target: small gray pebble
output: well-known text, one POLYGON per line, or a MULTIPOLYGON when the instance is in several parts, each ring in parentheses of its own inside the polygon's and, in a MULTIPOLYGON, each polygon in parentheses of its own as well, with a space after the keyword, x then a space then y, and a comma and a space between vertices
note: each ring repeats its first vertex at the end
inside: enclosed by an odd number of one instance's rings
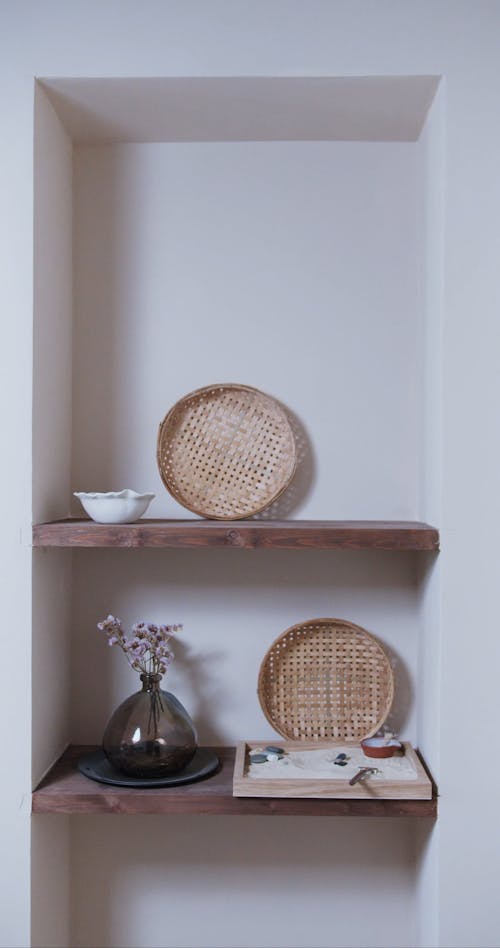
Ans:
POLYGON ((267 756, 266 754, 262 754, 258 753, 260 754, 253 754, 250 759, 251 763, 262 763, 267 761, 267 756))
POLYGON ((336 758, 336 760, 343 760, 347 759, 347 754, 345 753, 339 753, 336 758))
POLYGON ((265 747, 265 753, 270 753, 274 754, 283 755, 285 751, 281 748, 274 746, 270 745, 265 747))

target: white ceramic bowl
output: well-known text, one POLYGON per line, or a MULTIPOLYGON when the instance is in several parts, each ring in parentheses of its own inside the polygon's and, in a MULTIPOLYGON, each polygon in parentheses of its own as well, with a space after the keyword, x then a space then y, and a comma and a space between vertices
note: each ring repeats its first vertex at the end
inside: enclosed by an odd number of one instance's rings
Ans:
POLYGON ((129 523, 138 520, 145 512, 155 494, 139 494, 132 490, 127 489, 119 492, 95 493, 74 492, 74 496, 78 498, 88 515, 95 521, 99 523, 129 523))

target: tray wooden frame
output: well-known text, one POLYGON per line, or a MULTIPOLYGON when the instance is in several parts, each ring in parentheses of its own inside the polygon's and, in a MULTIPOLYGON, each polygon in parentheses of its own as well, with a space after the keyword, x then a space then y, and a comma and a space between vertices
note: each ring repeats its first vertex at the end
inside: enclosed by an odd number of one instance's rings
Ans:
MULTIPOLYGON (((264 778, 252 779, 247 776, 248 758, 249 751, 266 743, 262 741, 244 741, 237 744, 233 778, 233 796, 240 797, 346 799, 402 799, 431 800, 433 795, 432 784, 415 750, 409 742, 403 742, 406 757, 413 763, 417 772, 417 780, 413 781, 366 780, 351 786, 346 779, 304 779, 264 778)), ((336 747, 359 747, 359 742, 354 741, 325 744, 316 742, 284 742, 280 741, 278 745, 287 751, 300 751, 312 749, 323 749, 327 746, 336 747)), ((366 766, 383 766, 383 760, 366 757, 366 766)))

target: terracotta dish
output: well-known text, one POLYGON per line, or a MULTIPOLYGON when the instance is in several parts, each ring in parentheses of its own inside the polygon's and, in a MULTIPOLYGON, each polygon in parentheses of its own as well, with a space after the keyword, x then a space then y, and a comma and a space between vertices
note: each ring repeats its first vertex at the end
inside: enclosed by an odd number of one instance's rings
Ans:
POLYGON ((396 752, 401 750, 402 746, 398 740, 392 739, 389 741, 382 737, 372 737, 360 741, 365 756, 376 758, 385 758, 392 757, 396 752))

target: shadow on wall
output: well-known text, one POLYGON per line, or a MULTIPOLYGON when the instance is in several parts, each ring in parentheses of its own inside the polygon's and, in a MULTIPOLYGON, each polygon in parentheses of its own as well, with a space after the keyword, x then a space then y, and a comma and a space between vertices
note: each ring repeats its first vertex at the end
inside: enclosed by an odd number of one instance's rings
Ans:
MULTIPOLYGON (((183 638, 175 637, 175 663, 180 667, 183 680, 189 688, 194 698, 189 707, 189 713, 197 728, 198 738, 203 745, 219 746, 226 744, 228 740, 225 735, 221 733, 221 727, 216 725, 214 721, 214 709, 220 699, 220 684, 215 671, 223 655, 223 651, 205 650, 202 661, 190 657, 193 650, 183 638)), ((162 686, 164 690, 169 691, 168 684, 165 679, 162 686)))
POLYGON ((297 463, 295 472, 289 486, 277 500, 264 510, 257 514, 251 519, 260 520, 276 520, 289 519, 297 511, 310 495, 316 479, 316 462, 313 447, 307 431, 300 418, 286 406, 281 405, 286 414, 293 432, 297 455, 297 463))
POLYGON ((386 728, 397 735, 403 733, 414 701, 414 694, 412 682, 407 665, 396 651, 385 643, 382 643, 390 661, 394 677, 394 697, 392 707, 385 723, 386 728))
MULTIPOLYGON (((220 700, 221 683, 217 680, 216 670, 219 662, 223 656, 223 651, 205 651, 201 663, 198 656, 194 661, 191 655, 193 651, 184 639, 177 638, 175 642, 175 661, 182 673, 182 678, 188 685, 196 702, 190 705, 190 713, 203 735, 202 743, 215 746, 227 743, 227 738, 222 732, 220 722, 217 726, 214 720, 214 710, 220 700)), ((404 733, 414 701, 414 691, 408 667, 399 654, 384 642, 383 647, 388 656, 394 674, 394 700, 384 726, 396 735, 404 733)), ((169 687, 165 682, 164 686, 167 691, 169 687)))

